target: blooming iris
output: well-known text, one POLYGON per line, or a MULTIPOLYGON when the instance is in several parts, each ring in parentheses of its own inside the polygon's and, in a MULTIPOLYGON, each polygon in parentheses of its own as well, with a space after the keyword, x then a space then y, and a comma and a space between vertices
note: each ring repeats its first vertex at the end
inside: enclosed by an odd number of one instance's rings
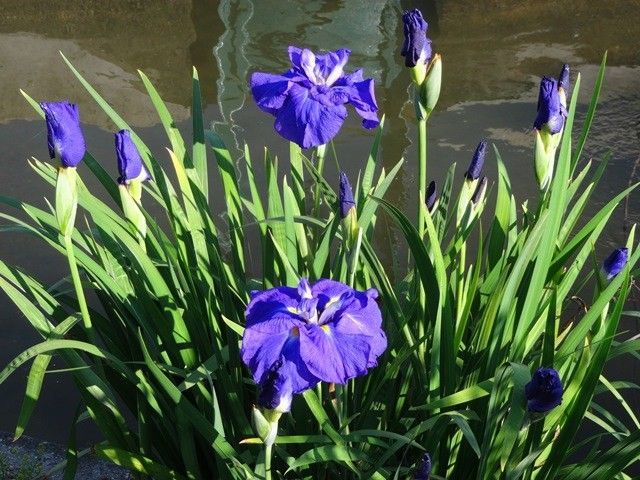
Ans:
POLYGON ((65 102, 47 102, 39 103, 44 112, 47 126, 47 136, 50 158, 58 157, 61 163, 64 168, 75 167, 80 163, 84 156, 86 149, 85 142, 80 123, 78 108, 76 104, 65 102))
POLYGON ((252 93, 259 108, 275 117, 274 128, 280 135, 304 148, 325 144, 337 135, 347 115, 346 103, 351 104, 363 119, 362 126, 367 129, 376 128, 380 124, 377 114, 378 108, 375 97, 373 79, 363 79, 362 69, 346 75, 344 69, 350 54, 350 50, 344 49, 317 55, 309 50, 290 46, 288 50, 292 68, 282 74, 258 72, 252 74, 250 82, 252 93))
POLYGON ((617 248, 604 260, 602 269, 608 281, 610 280, 620 273, 626 264, 628 260, 628 248, 617 248))
POLYGON ((138 150, 131 138, 129 130, 121 130, 115 134, 115 144, 117 156, 119 174, 118 183, 125 185, 129 184, 133 180, 138 179, 145 182, 151 178, 143 164, 142 159, 138 150))
MULTIPOLYGON (((556 79, 544 76, 541 82, 540 86, 537 109, 537 116, 534 122, 534 128, 540 131, 546 126, 550 134, 554 134, 558 133, 562 130, 567 113, 566 106, 562 104, 558 89, 558 83, 556 79)), ((563 82, 566 80, 562 77, 563 82)), ((568 82, 568 74, 566 81, 568 82)))
POLYGON ((415 67, 420 63, 425 65, 429 62, 432 53, 431 48, 431 41, 426 35, 428 25, 419 9, 403 12, 403 21, 404 41, 401 53, 405 58, 405 65, 410 68, 415 67))
MULTIPOLYGON (((357 291, 337 281, 321 279, 312 286, 306 279, 301 279, 297 288, 282 286, 254 293, 245 313, 246 323, 241 350, 241 357, 264 392, 270 389, 295 393, 299 393, 312 387, 320 381, 343 384, 349 379, 366 374, 368 369, 377 365, 377 358, 386 350, 387 340, 381 327, 382 319, 376 300, 377 290, 357 291), (279 380, 273 381, 273 365, 281 361, 277 368, 279 380)), ((270 404, 280 403, 275 397, 270 404)))
POLYGON ((557 371, 552 368, 541 368, 537 369, 529 383, 525 387, 525 393, 527 400, 527 409, 531 412, 543 413, 548 411, 561 404, 563 393, 563 387, 557 371))

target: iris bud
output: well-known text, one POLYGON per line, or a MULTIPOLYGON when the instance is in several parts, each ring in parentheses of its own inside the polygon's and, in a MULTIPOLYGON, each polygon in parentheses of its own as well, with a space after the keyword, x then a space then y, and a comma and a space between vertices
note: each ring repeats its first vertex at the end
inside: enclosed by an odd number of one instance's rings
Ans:
POLYGON ((566 106, 566 97, 569 81, 569 65, 564 65, 558 80, 546 76, 541 80, 538 100, 537 115, 533 125, 536 131, 534 162, 536 177, 540 189, 545 190, 549 187, 553 174, 556 151, 560 141, 567 113, 566 106))
POLYGON ((56 194, 55 211, 60 231, 63 236, 70 236, 73 230, 77 209, 77 175, 76 168, 84 156, 86 149, 84 137, 80 125, 79 114, 77 105, 66 102, 44 102, 39 104, 44 112, 47 128, 47 138, 50 157, 59 159, 60 163, 56 185, 56 194))
POLYGON ((464 175, 465 179, 462 186, 458 202, 457 220, 457 224, 460 225, 471 203, 472 198, 478 190, 478 182, 483 168, 486 155, 487 145, 487 140, 482 140, 477 146, 475 150, 471 161, 467 170, 464 175))
POLYGON ((47 136, 50 158, 58 158, 63 168, 76 167, 80 163, 84 156, 86 149, 84 137, 81 129, 78 109, 77 105, 67 102, 44 102, 39 104, 44 112, 47 128, 47 136))
POLYGON ((427 188, 425 201, 427 209, 430 213, 433 211, 437 198, 436 184, 435 181, 431 181, 427 188))
POLYGON ((628 260, 628 248, 617 248, 604 260, 602 268, 603 273, 607 280, 611 280, 621 272, 625 266, 628 260))
POLYGON ((404 41, 401 53, 405 58, 405 65, 411 69, 411 75, 414 82, 418 85, 422 84, 427 74, 427 66, 431 57, 431 41, 426 35, 428 25, 419 9, 403 12, 403 23, 404 41))
POLYGON ((427 114, 430 114, 434 109, 440 96, 442 73, 442 60, 440 54, 435 54, 430 64, 426 78, 426 80, 423 85, 424 104, 427 114))
POLYGON ((480 176, 484 163, 486 154, 487 142, 486 140, 482 140, 477 146, 475 151, 471 162, 465 174, 465 178, 469 180, 477 180, 480 176))
POLYGON ((258 404, 260 408, 253 406, 252 418, 257 435, 261 438, 266 445, 273 445, 277 436, 277 433, 279 420, 283 413, 290 411, 292 401, 293 391, 291 379, 282 372, 283 361, 281 357, 272 365, 266 373, 263 380, 260 385, 260 392, 258 398, 258 404))
POLYGON ((344 172, 340 172, 340 181, 339 196, 340 212, 345 235, 345 240, 348 247, 352 246, 356 240, 358 235, 358 225, 356 207, 351 186, 347 176, 344 172))
POLYGON ((525 387, 525 395, 527 399, 527 409, 531 412, 540 413, 544 413, 552 409, 561 404, 563 395, 563 386, 557 371, 552 368, 541 368, 537 369, 529 383, 525 387))
POLYGON ((144 238, 146 237, 147 225, 145 216, 140 207, 142 191, 142 183, 151 178, 144 166, 140 153, 132 140, 128 130, 122 130, 115 134, 115 145, 118 163, 119 176, 118 181, 121 201, 123 210, 125 217, 132 223, 135 228, 135 232, 142 248, 144 248, 144 238))
POLYGON ((429 453, 425 453, 422 457, 416 469, 414 476, 414 480, 429 480, 432 468, 432 462, 429 453))

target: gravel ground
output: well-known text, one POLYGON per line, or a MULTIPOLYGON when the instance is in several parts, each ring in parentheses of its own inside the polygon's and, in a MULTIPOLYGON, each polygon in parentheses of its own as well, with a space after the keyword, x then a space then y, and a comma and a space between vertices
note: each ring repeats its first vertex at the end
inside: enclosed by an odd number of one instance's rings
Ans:
MULTIPOLYGON (((66 459, 66 448, 60 445, 40 441, 24 436, 16 442, 12 442, 13 435, 5 432, 0 432, 0 480, 33 480, 37 479, 60 480, 64 477, 62 470, 47 476, 47 472, 66 459)), ((131 477, 126 470, 97 458, 92 455, 86 455, 79 459, 75 478, 79 480, 130 480, 131 477)))

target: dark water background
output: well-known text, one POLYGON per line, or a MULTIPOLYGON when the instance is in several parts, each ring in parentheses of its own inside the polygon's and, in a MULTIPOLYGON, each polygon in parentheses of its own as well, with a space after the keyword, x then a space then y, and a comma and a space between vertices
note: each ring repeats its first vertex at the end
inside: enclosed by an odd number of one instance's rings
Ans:
MULTIPOLYGON (((116 177, 112 124, 78 83, 57 54, 60 49, 151 147, 158 159, 169 162, 164 149, 168 142, 136 72, 139 68, 149 76, 168 105, 180 129, 190 134, 191 65, 198 67, 203 90, 206 122, 213 126, 237 152, 246 141, 258 159, 264 145, 284 157, 289 145, 272 131, 272 118, 257 109, 248 95, 247 77, 254 70, 280 72, 288 69, 287 45, 304 46, 316 51, 348 47, 352 52, 348 70, 364 66, 365 76, 374 78, 379 106, 387 121, 380 156, 388 170, 403 156, 406 162, 388 197, 414 217, 417 203, 416 131, 412 106, 407 102, 409 78, 400 55, 402 9, 418 6, 426 14, 435 51, 444 55, 443 93, 429 127, 429 178, 441 182, 450 164, 457 161, 459 175, 464 170, 478 141, 484 137, 497 146, 509 170, 517 199, 523 201, 538 194, 532 164, 532 131, 539 77, 557 74, 564 61, 583 76, 577 124, 584 114, 601 57, 608 50, 608 67, 600 105, 584 155, 598 163, 609 150, 613 157, 585 215, 592 213, 628 184, 639 180, 640 141, 640 0, 586 1, 422 1, 347 0, 341 1, 215 0, 70 0, 66 1, 2 0, 0 9, 0 193, 42 205, 54 192, 27 167, 30 156, 47 159, 45 126, 17 91, 20 87, 39 100, 68 99, 79 104, 89 149, 116 177)), ((47 374, 41 400, 27 432, 37 437, 65 442, 78 399, 71 382, 64 374, 47 374)), ((0 259, 22 266, 49 285, 68 274, 64 258, 28 236, 3 233, 0 237, 0 259)), ((0 367, 38 339, 4 293, 0 293, 0 367)), ((353 178, 364 164, 373 136, 361 129, 353 111, 335 143, 340 164, 353 178)), ((625 241, 629 226, 640 218, 640 195, 634 194, 616 211, 597 251, 600 258, 625 241)), ((24 391, 24 368, 0 387, 0 430, 13 430, 24 391)), ((387 263, 394 264, 390 249, 404 249, 398 232, 382 221, 380 249, 387 263)), ((640 380, 639 364, 630 362, 609 372, 611 379, 640 380)), ((627 317, 621 328, 629 335, 639 332, 636 321, 627 317)), ((495 178, 495 162, 491 154, 486 167, 488 178, 495 178)), ((640 408, 640 396, 634 391, 627 399, 640 408)), ((212 186, 214 198, 220 198, 219 187, 212 186)), ((637 307, 634 293, 629 309, 637 307)))

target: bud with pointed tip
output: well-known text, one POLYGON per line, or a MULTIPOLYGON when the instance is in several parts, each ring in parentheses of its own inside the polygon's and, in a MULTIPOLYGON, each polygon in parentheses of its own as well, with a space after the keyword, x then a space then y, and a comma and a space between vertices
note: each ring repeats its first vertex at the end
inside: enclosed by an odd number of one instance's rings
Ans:
POLYGON ((555 156, 561 137, 567 114, 566 103, 566 96, 569 84, 569 67, 565 63, 557 80, 550 77, 545 77, 541 80, 538 100, 537 115, 534 123, 535 135, 534 166, 539 188, 544 191, 551 185, 555 163, 555 156))
POLYGON ((422 86, 422 94, 424 98, 424 104, 427 114, 429 114, 434 110, 440 95, 442 76, 442 59, 440 54, 435 54, 429 66, 425 81, 422 86))
POLYGON ((429 212, 432 212, 436 203, 437 197, 436 185, 435 181, 431 181, 427 188, 425 199, 425 203, 427 208, 429 212))
POLYGON ((118 182, 122 206, 125 217, 132 223, 141 246, 144 248, 144 238, 146 237, 147 227, 146 219, 140 207, 142 191, 142 183, 151 179, 151 177, 145 167, 139 152, 136 146, 132 140, 128 130, 122 130, 115 134, 115 145, 117 157, 119 174, 118 182))
POLYGON ((415 9, 403 12, 403 23, 404 41, 401 53, 405 58, 405 65, 410 68, 413 81, 418 85, 422 84, 426 76, 427 70, 427 66, 431 57, 431 42, 427 35, 428 24, 424 19, 420 10, 415 9))
POLYGON ((616 248, 604 261, 602 267, 602 271, 607 280, 611 280, 620 273, 628 262, 628 248, 616 248))
POLYGON ((482 140, 477 146, 473 156, 470 164, 465 174, 465 178, 468 180, 475 180, 479 179, 483 168, 486 154, 487 142, 486 140, 482 140))
POLYGON ((353 245, 357 238, 358 232, 358 225, 356 207, 351 186, 347 176, 344 172, 340 172, 339 178, 340 177, 339 200, 341 219, 345 234, 344 236, 347 247, 349 248, 353 245))

